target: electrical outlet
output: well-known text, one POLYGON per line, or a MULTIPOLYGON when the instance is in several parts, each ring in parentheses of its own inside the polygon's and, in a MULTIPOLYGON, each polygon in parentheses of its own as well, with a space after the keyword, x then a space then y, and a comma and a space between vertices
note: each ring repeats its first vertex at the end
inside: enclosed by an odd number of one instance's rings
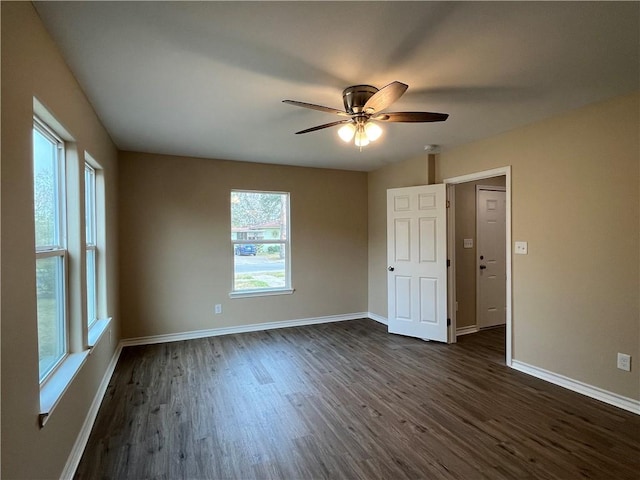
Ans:
POLYGON ((528 242, 524 241, 516 241, 515 244, 515 254, 519 254, 524 255, 528 254, 528 242))
POLYGON ((631 370, 631 356, 627 354, 619 353, 617 355, 617 368, 625 371, 630 372, 631 370))
POLYGON ((215 314, 221 314, 222 312, 222 305, 220 304, 216 304, 215 307, 215 314))

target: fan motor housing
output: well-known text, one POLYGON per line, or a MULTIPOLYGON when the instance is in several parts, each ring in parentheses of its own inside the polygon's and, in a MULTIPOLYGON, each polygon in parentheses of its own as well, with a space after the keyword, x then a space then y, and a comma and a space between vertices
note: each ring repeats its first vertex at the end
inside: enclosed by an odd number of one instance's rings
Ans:
POLYGON ((343 99, 345 110, 349 113, 363 113, 363 108, 366 103, 379 89, 370 85, 356 85, 345 88, 343 92, 343 99))

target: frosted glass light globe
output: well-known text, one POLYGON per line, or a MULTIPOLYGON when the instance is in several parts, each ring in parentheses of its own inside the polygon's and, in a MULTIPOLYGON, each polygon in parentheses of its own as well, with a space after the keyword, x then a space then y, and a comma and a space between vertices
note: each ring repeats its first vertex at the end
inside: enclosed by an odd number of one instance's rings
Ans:
POLYGON ((348 143, 349 142, 353 139, 356 129, 355 125, 352 123, 348 123, 344 125, 338 130, 338 134, 343 141, 348 143))
POLYGON ((382 130, 379 125, 370 121, 365 124, 365 125, 364 129, 367 136, 370 141, 374 141, 378 139, 381 135, 382 134, 382 130))
POLYGON ((360 129, 356 132, 355 137, 355 145, 359 147, 363 147, 368 145, 370 142, 364 130, 360 129))

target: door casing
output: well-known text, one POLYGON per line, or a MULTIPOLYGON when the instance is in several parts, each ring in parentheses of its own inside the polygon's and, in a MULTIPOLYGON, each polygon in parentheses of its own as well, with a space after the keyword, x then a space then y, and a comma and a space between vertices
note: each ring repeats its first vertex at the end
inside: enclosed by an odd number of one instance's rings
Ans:
POLYGON ((512 262, 511 207, 511 165, 497 168, 444 179, 443 183, 447 184, 447 198, 449 205, 447 220, 447 246, 450 263, 448 274, 448 310, 451 321, 448 331, 448 343, 456 343, 456 313, 455 304, 456 300, 455 281, 456 275, 455 248, 455 185, 505 175, 506 207, 506 233, 505 237, 506 247, 506 337, 505 360, 507 367, 512 365, 513 339, 512 308, 512 262))

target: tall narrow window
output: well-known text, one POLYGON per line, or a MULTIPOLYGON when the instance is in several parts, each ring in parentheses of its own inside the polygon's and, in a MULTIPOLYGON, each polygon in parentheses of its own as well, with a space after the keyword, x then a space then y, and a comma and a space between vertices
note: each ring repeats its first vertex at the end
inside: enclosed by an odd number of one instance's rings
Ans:
POLYGON ((87 318, 88 326, 91 327, 97 319, 97 244, 96 197, 96 171, 91 165, 85 163, 84 177, 85 187, 85 244, 86 266, 87 304, 87 318))
POLYGON ((68 334, 66 304, 67 271, 66 266, 66 208, 64 184, 64 143, 45 124, 34 118, 33 137, 34 222, 35 227, 37 315, 38 327, 39 377, 42 383, 68 353, 68 334))
POLYGON ((289 194, 281 192, 261 192, 232 190, 231 195, 231 237, 234 259, 233 294, 242 294, 291 293, 290 266, 289 203, 289 194))

